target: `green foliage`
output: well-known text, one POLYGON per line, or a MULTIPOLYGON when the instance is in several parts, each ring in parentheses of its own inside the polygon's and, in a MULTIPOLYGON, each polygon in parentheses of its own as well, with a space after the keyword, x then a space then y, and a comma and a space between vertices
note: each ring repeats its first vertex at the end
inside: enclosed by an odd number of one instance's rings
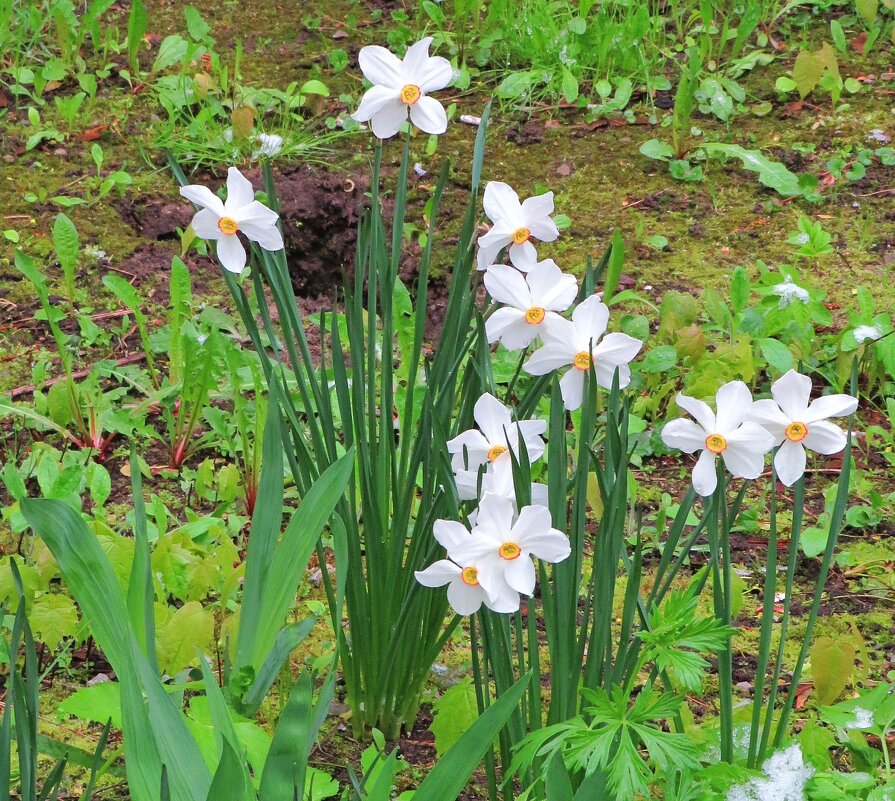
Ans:
POLYGON ((854 645, 848 640, 843 638, 819 637, 812 645, 810 651, 811 674, 818 703, 827 705, 836 700, 843 692, 851 679, 855 666, 856 653, 854 645))
POLYGON ((479 716, 474 685, 470 677, 465 677, 445 691, 445 692, 433 705, 433 719, 430 727, 435 738, 436 755, 440 757, 459 740, 463 733, 469 729, 479 716))

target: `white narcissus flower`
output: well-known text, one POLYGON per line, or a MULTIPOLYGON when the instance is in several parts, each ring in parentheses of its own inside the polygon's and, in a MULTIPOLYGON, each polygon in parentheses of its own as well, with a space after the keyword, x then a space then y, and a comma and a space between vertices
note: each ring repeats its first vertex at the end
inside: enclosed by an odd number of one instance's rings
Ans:
POLYGON ((619 386, 624 389, 630 382, 629 362, 634 359, 642 347, 642 342, 624 333, 611 333, 604 335, 609 319, 609 308, 595 295, 588 298, 576 307, 570 321, 561 318, 542 333, 543 346, 533 353, 524 366, 525 370, 533 375, 543 375, 567 366, 573 367, 559 381, 565 408, 571 411, 579 408, 582 402, 586 377, 593 363, 598 386, 611 388, 615 371, 619 371, 619 386))
POLYGON ((191 225, 198 238, 217 241, 217 257, 223 267, 233 273, 240 273, 246 265, 246 252, 236 233, 241 232, 251 241, 268 251, 278 251, 284 248, 283 237, 277 225, 279 215, 255 199, 252 184, 234 166, 228 169, 226 201, 222 201, 204 185, 190 185, 180 188, 180 194, 202 208, 194 215, 191 225))
POLYGON ((364 95, 358 108, 352 117, 359 122, 370 121, 373 133, 383 140, 394 136, 409 116, 412 123, 423 132, 430 134, 443 134, 447 126, 446 112, 440 103, 427 94, 445 88, 453 78, 453 71, 449 62, 441 57, 429 57, 428 50, 433 37, 426 37, 409 48, 402 60, 382 46, 366 46, 361 49, 358 57, 359 65, 364 75, 373 85, 364 95))
MULTIPOLYGON (((515 612, 519 606, 519 595, 505 583, 493 582, 491 592, 486 592, 479 581, 475 560, 460 560, 459 564, 444 558, 434 563, 422 571, 415 571, 415 577, 420 584, 429 587, 448 585, 447 598, 453 609, 460 615, 472 615, 484 604, 495 612, 515 612)), ((472 537, 470 533, 459 521, 437 520, 433 529, 436 540, 447 550, 449 555, 472 537)))
POLYGON ((748 418, 758 423, 769 432, 778 448, 774 460, 778 478, 786 486, 791 486, 803 475, 806 464, 806 448, 824 455, 836 454, 845 448, 847 439, 841 428, 827 421, 830 417, 844 417, 852 414, 857 409, 858 399, 846 394, 823 395, 812 402, 810 398, 812 383, 809 377, 791 370, 774 382, 771 388, 773 398, 755 401, 748 418))
POLYGON ((474 563, 477 570, 477 579, 486 593, 495 594, 506 584, 516 592, 530 596, 534 591, 536 575, 532 556, 554 564, 565 559, 571 554, 570 542, 564 533, 552 527, 549 510, 543 506, 530 505, 521 509, 517 519, 513 504, 509 499, 487 493, 479 505, 476 523, 469 538, 457 541, 447 554, 458 563, 474 563))
POLYGON ((478 270, 484 270, 494 263, 500 251, 508 246, 511 263, 522 271, 529 271, 537 262, 537 254, 531 238, 546 242, 555 241, 559 234, 558 228, 550 216, 554 209, 553 191, 531 197, 520 203, 517 193, 507 183, 492 181, 486 185, 483 200, 484 210, 493 223, 492 229, 478 239, 478 270))
POLYGON ((557 313, 566 310, 575 300, 579 286, 574 276, 563 273, 553 260, 547 259, 537 264, 524 276, 514 268, 499 264, 491 265, 485 273, 484 282, 486 289, 494 300, 507 305, 496 310, 487 319, 485 325, 489 344, 499 340, 508 350, 519 350, 528 346, 542 332, 561 319, 557 313))
POLYGON ((702 451, 692 472, 693 486, 698 494, 704 497, 713 493, 717 486, 716 457, 721 456, 728 471, 735 477, 755 480, 763 471, 765 454, 774 446, 773 438, 761 425, 747 420, 753 405, 751 393, 743 381, 733 381, 721 386, 716 395, 717 415, 705 402, 681 393, 676 398, 677 404, 691 415, 696 422, 682 418, 669 421, 662 430, 662 440, 667 445, 687 453, 702 451))
POLYGON ((524 441, 529 461, 533 462, 543 455, 545 446, 541 436, 546 430, 546 422, 534 419, 516 422, 512 420, 510 409, 489 393, 484 393, 476 403, 472 412, 479 429, 469 429, 447 442, 448 451, 453 454, 452 465, 454 470, 476 470, 483 464, 511 463, 510 451, 520 457, 519 436, 524 441))

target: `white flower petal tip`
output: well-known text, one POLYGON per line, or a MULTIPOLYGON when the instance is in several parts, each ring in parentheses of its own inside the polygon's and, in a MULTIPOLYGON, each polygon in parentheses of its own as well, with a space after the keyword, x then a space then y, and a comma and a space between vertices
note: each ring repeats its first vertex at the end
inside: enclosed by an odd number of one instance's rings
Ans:
POLYGON ((206 187, 199 185, 182 186, 179 194, 202 208, 194 215, 191 225, 197 236, 217 242, 217 257, 222 267, 230 272, 241 273, 247 262, 246 251, 237 234, 241 233, 264 249, 270 251, 278 251, 284 247, 282 234, 278 226, 278 214, 254 199, 254 190, 250 181, 235 167, 229 167, 227 182, 227 199, 223 202, 206 187))
POLYGON ((699 452, 699 457, 692 473, 694 490, 703 497, 710 495, 717 489, 716 459, 720 456, 727 471, 733 476, 750 480, 758 477, 763 470, 765 454, 774 446, 774 437, 756 422, 746 420, 753 406, 751 394, 743 382, 733 381, 722 386, 716 395, 716 414, 703 401, 679 393, 677 404, 692 416, 694 420, 679 419, 668 422, 663 429, 661 437, 666 445, 688 453, 699 452))
POLYGON ((369 46, 362 48, 359 54, 359 65, 364 75, 373 85, 363 96, 360 105, 351 117, 360 122, 370 122, 374 134, 383 140, 394 136, 408 118, 419 130, 429 134, 443 134, 447 128, 447 117, 443 106, 428 94, 446 87, 453 80, 453 69, 445 58, 429 56, 428 50, 433 38, 426 37, 409 48, 402 60, 381 46, 369 46))
POLYGON ((493 224, 489 232, 479 239, 478 268, 483 270, 493 263, 501 250, 507 247, 511 263, 520 270, 527 272, 537 264, 537 254, 533 241, 550 242, 558 237, 559 231, 551 216, 554 209, 553 192, 533 196, 520 203, 517 193, 506 183, 491 180, 486 186, 483 201, 484 211, 493 224))

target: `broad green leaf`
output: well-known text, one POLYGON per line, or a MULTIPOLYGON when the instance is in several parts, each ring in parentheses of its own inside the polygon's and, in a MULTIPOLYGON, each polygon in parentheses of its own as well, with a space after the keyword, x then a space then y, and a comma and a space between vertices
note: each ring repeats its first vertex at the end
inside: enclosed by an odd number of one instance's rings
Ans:
POLYGON ((56 593, 46 593, 35 600, 29 614, 29 621, 34 633, 35 638, 42 642, 52 651, 58 646, 63 638, 76 636, 78 627, 78 614, 75 605, 69 597, 56 593))
POLYGON ((432 723, 430 727, 435 739, 436 755, 440 758, 451 748, 479 717, 474 684, 470 677, 465 677, 448 689, 433 705, 434 714, 432 723))
POLYGON ((792 353, 786 346, 776 339, 770 338, 762 338, 758 342, 763 357, 776 371, 782 374, 786 372, 794 366, 794 358, 792 353))
POLYGON ((643 143, 638 151, 648 158, 661 161, 670 161, 675 157, 675 153, 672 147, 667 143, 654 138, 643 143))
POLYGON ((459 739, 455 744, 433 767, 418 788, 413 801, 452 801, 457 798, 486 751, 492 744, 497 735, 515 711, 531 679, 531 673, 521 678, 498 698, 459 739))
POLYGON ((118 729, 122 729, 121 701, 120 684, 114 681, 107 681, 81 688, 57 705, 58 711, 85 721, 95 722, 104 725, 110 718, 114 727, 118 729))
POLYGON ((824 61, 813 51, 803 50, 797 55, 792 73, 792 77, 801 98, 805 98, 817 85, 826 68, 824 61))
POLYGON ((793 173, 780 162, 771 161, 756 150, 747 150, 738 145, 718 143, 705 143, 702 148, 710 155, 719 153, 740 159, 745 169, 757 173, 759 181, 764 185, 778 192, 781 196, 788 197, 799 195, 801 191, 799 185, 798 176, 793 173))
POLYGON ((143 0, 133 0, 128 21, 127 40, 128 62, 134 72, 139 72, 139 64, 138 60, 139 50, 148 26, 148 15, 143 0))
POLYGON ((844 638, 820 637, 812 645, 810 650, 811 672, 818 703, 826 705, 836 700, 842 693, 850 681, 855 665, 856 653, 854 645, 844 638))
POLYGON ((665 372, 674 368, 677 363, 678 357, 677 351, 675 347, 668 345, 664 345, 653 348, 649 351, 644 358, 642 364, 642 369, 648 373, 658 373, 665 372))
POLYGON ((197 601, 188 601, 177 612, 157 630, 156 637, 159 667, 163 672, 174 675, 188 665, 194 664, 197 657, 197 650, 204 651, 212 644, 214 632, 214 617, 210 610, 206 609, 197 601))

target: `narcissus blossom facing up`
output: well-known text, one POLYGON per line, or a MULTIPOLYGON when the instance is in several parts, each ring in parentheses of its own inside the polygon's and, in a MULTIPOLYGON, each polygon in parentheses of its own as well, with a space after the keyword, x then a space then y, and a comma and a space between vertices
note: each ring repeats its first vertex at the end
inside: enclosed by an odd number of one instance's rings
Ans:
POLYGON ((846 445, 846 433, 838 426, 829 422, 827 418, 849 416, 857 409, 858 400, 847 394, 826 395, 810 401, 812 383, 809 377, 790 369, 770 387, 773 398, 755 401, 748 418, 756 422, 769 432, 778 448, 774 458, 774 463, 779 480, 786 486, 791 486, 803 475, 806 464, 806 448, 826 456, 842 451, 846 445))
MULTIPOLYGON (((452 607, 459 615, 472 615, 484 604, 495 612, 513 612, 519 608, 519 595, 505 583, 493 582, 490 593, 486 591, 479 581, 479 571, 475 560, 458 560, 443 559, 434 563, 422 571, 415 571, 415 577, 420 584, 429 587, 448 586, 447 597, 452 607)), ((437 520, 432 530, 437 540, 446 550, 449 556, 473 536, 459 521, 437 520)))
POLYGON ((588 298, 575 308, 571 321, 560 318, 555 324, 544 330, 542 337, 544 345, 532 354, 523 368, 532 375, 541 375, 570 366, 560 383, 565 409, 574 410, 581 406, 587 374, 593 363, 598 386, 611 388, 615 371, 619 371, 619 386, 624 389, 630 382, 629 362, 634 359, 642 347, 642 342, 624 333, 611 333, 604 335, 609 319, 609 309, 596 294, 588 298))
POLYGON ((530 505, 521 509, 517 519, 513 503, 508 499, 486 493, 479 506, 475 525, 469 538, 457 541, 447 553, 455 561, 461 563, 475 563, 477 571, 477 579, 487 594, 493 594, 507 584, 516 592, 531 596, 536 582, 535 566, 531 557, 554 563, 562 561, 570 555, 571 549, 567 536, 553 527, 549 510, 543 506, 530 505))
POLYGON ((686 453, 701 452, 692 473, 693 487, 700 496, 709 496, 717 488, 716 458, 720 455, 727 470, 735 477, 754 479, 760 475, 764 467, 764 456, 774 445, 773 437, 761 426, 748 420, 753 404, 751 393, 743 381, 733 381, 721 386, 716 395, 716 415, 704 401, 681 394, 676 397, 677 404, 691 415, 696 422, 682 418, 669 421, 662 430, 663 443, 686 453))
POLYGON ((449 62, 441 57, 432 57, 427 54, 433 37, 425 37, 407 50, 403 61, 382 46, 367 46, 361 49, 358 57, 359 65, 364 75, 373 85, 364 95, 356 112, 352 115, 355 120, 363 122, 370 121, 373 133, 383 140, 394 136, 408 117, 417 128, 428 134, 443 134, 447 126, 446 112, 440 103, 427 94, 445 88, 453 78, 453 71, 449 62))
POLYGON ((553 260, 548 259, 536 264, 525 276, 512 267, 496 264, 489 267, 484 276, 485 287, 493 299, 506 305, 493 312, 485 322, 489 344, 499 340, 508 350, 520 350, 528 346, 542 332, 561 319, 557 313, 566 310, 575 300, 579 286, 574 276, 563 273, 553 260))
POLYGON ((517 194, 507 183, 492 181, 486 185, 483 200, 484 209, 493 224, 492 228, 478 239, 478 270, 484 270, 494 263, 500 251, 507 246, 511 263, 522 271, 529 271, 537 262, 537 253, 531 239, 547 242, 555 240, 560 232, 551 217, 554 209, 553 192, 531 197, 521 203, 517 194))
POLYGON ((253 185, 234 167, 228 169, 226 201, 222 201, 204 185, 190 185, 180 188, 180 194, 202 208, 194 215, 191 226, 198 237, 217 241, 217 257, 223 267, 233 273, 240 273, 246 265, 246 250, 236 234, 241 233, 267 251, 278 251, 284 247, 282 235, 277 225, 278 214, 254 199, 253 185))
POLYGON ((511 463, 510 450, 520 458, 519 437, 524 441, 529 461, 533 462, 544 454, 545 445, 541 436, 546 430, 546 422, 541 420, 512 421, 511 410, 489 393, 484 393, 474 405, 473 413, 478 429, 469 429, 447 442, 448 451, 453 454, 452 465, 454 470, 476 470, 483 464, 495 465, 499 462, 511 463))

